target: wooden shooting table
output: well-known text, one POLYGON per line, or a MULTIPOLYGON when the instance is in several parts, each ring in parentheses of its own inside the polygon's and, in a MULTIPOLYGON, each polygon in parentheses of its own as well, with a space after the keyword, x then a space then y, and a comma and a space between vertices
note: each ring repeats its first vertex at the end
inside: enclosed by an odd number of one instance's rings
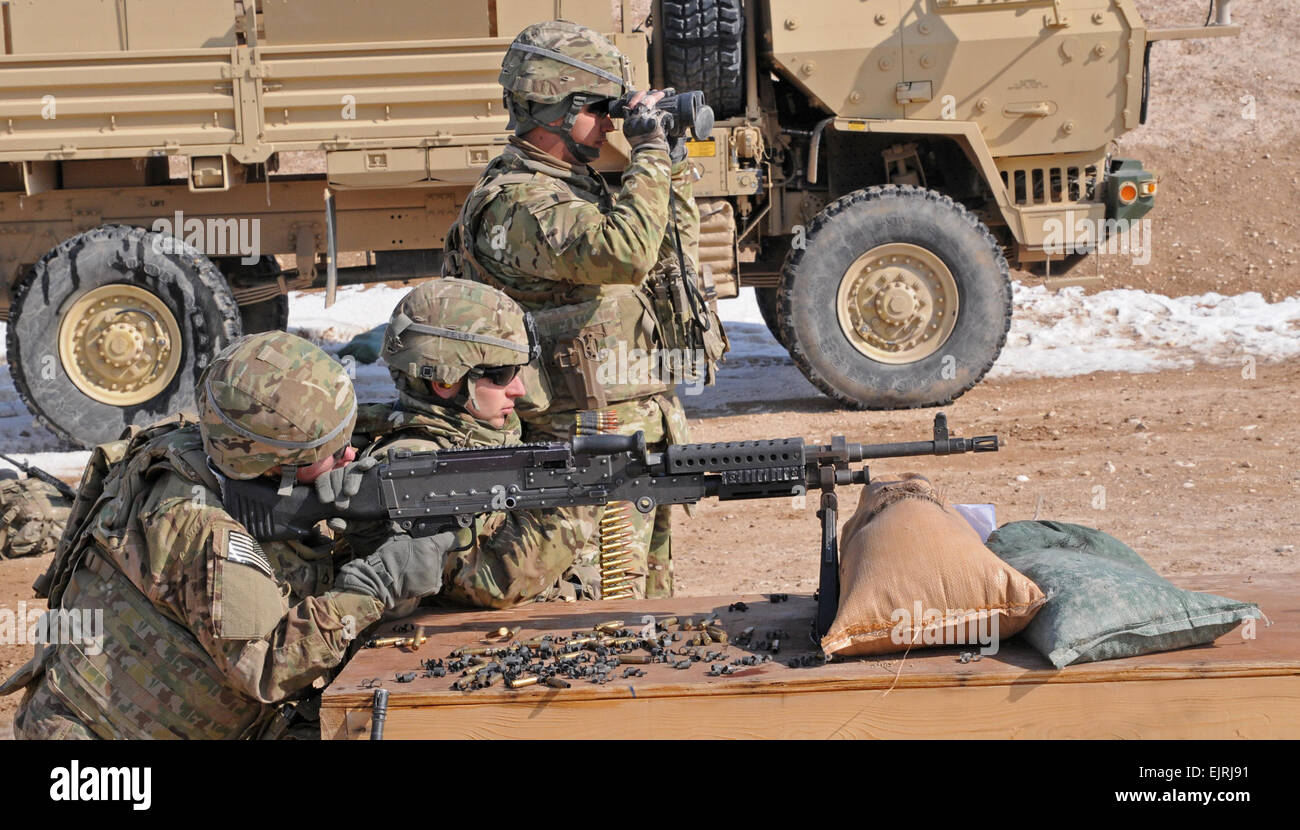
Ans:
MULTIPOLYGON (((1208 646, 1053 669, 1046 659, 1013 637, 995 655, 961 664, 959 655, 975 646, 915 649, 911 652, 791 668, 788 662, 817 652, 808 634, 816 605, 811 596, 791 594, 786 602, 770 602, 767 596, 691 597, 655 600, 535 604, 505 611, 428 611, 400 622, 421 625, 428 639, 418 650, 390 647, 361 650, 322 696, 321 719, 324 738, 369 738, 375 685, 390 691, 384 739, 537 738, 711 739, 726 738, 1300 738, 1300 574, 1190 576, 1176 580, 1180 586, 1258 603, 1273 625, 1257 622, 1256 639, 1244 639, 1240 627, 1208 646), (453 691, 460 672, 426 679, 420 660, 446 657, 457 648, 500 644, 483 638, 500 627, 521 627, 515 639, 526 640, 549 634, 565 636, 617 619, 636 631, 646 615, 699 619, 716 613, 731 639, 753 625, 755 646, 771 631, 787 632, 771 660, 730 675, 706 677, 712 663, 702 661, 680 670, 666 664, 640 665, 646 676, 624 679, 620 668, 604 686, 574 679, 567 690, 538 685, 512 690, 500 683, 475 691, 453 691), (413 682, 396 682, 398 673, 416 672, 413 682), (740 599, 748 611, 727 610, 740 599)), ((728 644, 727 659, 771 652, 728 644)), ((400 625, 382 625, 379 637, 400 625)), ((723 647, 699 646, 702 655, 723 647)))

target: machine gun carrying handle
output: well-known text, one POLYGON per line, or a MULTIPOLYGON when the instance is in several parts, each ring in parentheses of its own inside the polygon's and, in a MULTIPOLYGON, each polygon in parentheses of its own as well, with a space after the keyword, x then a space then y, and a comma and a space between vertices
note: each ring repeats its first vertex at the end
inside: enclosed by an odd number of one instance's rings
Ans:
POLYGON ((572 442, 572 448, 575 455, 599 454, 629 452, 633 453, 640 457, 644 457, 646 453, 646 444, 644 431, 638 431, 631 435, 587 435, 575 436, 572 442))

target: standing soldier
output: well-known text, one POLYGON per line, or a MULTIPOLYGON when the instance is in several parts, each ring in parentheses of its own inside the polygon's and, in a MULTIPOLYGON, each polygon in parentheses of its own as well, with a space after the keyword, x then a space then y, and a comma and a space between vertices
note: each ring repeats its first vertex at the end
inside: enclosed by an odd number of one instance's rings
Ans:
MULTIPOLYGON (((481 283, 447 278, 425 282, 409 293, 396 307, 386 333, 382 352, 400 394, 396 405, 362 405, 356 431, 358 438, 371 440, 356 467, 365 467, 398 451, 422 452, 448 449, 496 447, 520 444, 521 427, 514 404, 526 391, 520 371, 536 355, 527 314, 505 294, 481 283)), ((574 556, 594 537, 600 508, 586 506, 534 511, 500 512, 478 517, 446 561, 441 599, 457 604, 501 608, 538 598, 595 598, 598 594, 596 574, 589 569, 573 568, 574 556)), ((394 531, 386 522, 348 530, 348 545, 362 553, 394 531)))
MULTIPOLYGON (((641 430, 651 446, 688 441, 686 418, 673 390, 677 382, 712 379, 714 366, 727 347, 721 326, 708 304, 695 260, 699 222, 683 136, 670 141, 665 129, 666 113, 655 108, 663 92, 629 93, 629 61, 599 33, 563 20, 529 26, 515 39, 506 56, 500 78, 514 133, 505 152, 491 163, 447 236, 444 276, 459 276, 496 286, 535 314, 541 349, 536 387, 519 405, 526 440, 567 440, 578 434, 600 432, 628 434, 641 430), (615 193, 590 166, 614 127, 608 109, 621 99, 629 106, 622 130, 632 148, 632 159, 615 193)), ((671 596, 670 508, 663 506, 647 517, 621 502, 607 507, 596 542, 579 555, 579 564, 601 569, 603 598, 671 596)))
POLYGON ((396 536, 368 557, 335 569, 327 545, 318 549, 299 543, 269 543, 264 549, 222 506, 223 480, 269 476, 285 487, 329 480, 325 473, 353 459, 349 441, 357 412, 352 384, 341 366, 314 345, 282 331, 243 337, 218 355, 199 381, 199 424, 175 418, 94 450, 55 562, 36 587, 50 601, 51 614, 81 619, 80 636, 39 646, 35 657, 0 687, 0 694, 27 689, 14 723, 19 738, 226 738, 278 736, 319 700, 310 698, 343 662, 350 642, 397 604, 434 593, 440 586, 443 556, 454 540, 450 532, 420 540, 396 536))

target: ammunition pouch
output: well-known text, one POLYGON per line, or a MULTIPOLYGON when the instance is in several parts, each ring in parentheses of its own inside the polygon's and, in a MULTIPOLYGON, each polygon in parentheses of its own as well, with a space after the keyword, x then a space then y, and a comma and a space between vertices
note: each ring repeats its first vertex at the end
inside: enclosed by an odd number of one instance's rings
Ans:
POLYGON ((671 383, 715 383, 717 365, 729 348, 729 343, 716 310, 716 289, 707 270, 701 275, 691 273, 683 276, 677 267, 651 273, 646 284, 660 328, 660 338, 663 343, 661 376, 671 383))
POLYGON ((558 412, 600 409, 614 403, 669 391, 672 381, 664 378, 657 364, 662 346, 653 308, 648 297, 635 286, 606 286, 598 299, 532 313, 542 353, 535 370, 524 377, 529 393, 517 404, 522 412, 558 412))

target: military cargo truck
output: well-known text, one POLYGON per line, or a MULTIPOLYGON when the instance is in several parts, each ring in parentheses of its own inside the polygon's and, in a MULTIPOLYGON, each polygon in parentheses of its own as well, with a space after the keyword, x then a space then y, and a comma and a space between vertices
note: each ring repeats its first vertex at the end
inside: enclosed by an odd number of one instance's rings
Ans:
MULTIPOLYGON (((1150 30, 1128 0, 660 0, 648 26, 636 27, 628 4, 595 0, 5 0, 0 3, 0 309, 7 313, 8 362, 15 386, 39 420, 68 441, 87 445, 115 438, 125 424, 144 423, 194 405, 195 382, 212 354, 241 333, 283 326, 292 289, 404 278, 437 275, 444 234, 478 175, 507 139, 497 71, 508 42, 528 23, 560 16, 603 30, 629 56, 635 85, 703 90, 720 116, 711 138, 690 144, 703 218, 701 260, 724 298, 753 285, 769 325, 810 380, 828 395, 853 407, 900 408, 944 404, 979 382, 1002 348, 1011 313, 1009 264, 1059 270, 1154 204, 1157 179, 1136 160, 1113 157, 1110 141, 1145 118, 1149 48, 1160 39, 1235 35, 1224 0, 1213 26, 1150 30), (303 150, 320 164, 305 173, 280 162, 303 150)), ((597 166, 614 176, 626 161, 627 144, 614 140, 597 166)))

